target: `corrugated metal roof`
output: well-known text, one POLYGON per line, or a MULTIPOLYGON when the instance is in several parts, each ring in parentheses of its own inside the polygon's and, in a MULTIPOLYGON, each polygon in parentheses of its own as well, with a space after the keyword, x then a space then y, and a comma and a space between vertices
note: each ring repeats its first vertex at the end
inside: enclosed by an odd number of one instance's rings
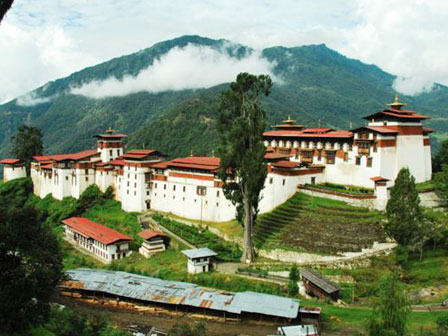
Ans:
POLYGON ((315 271, 310 269, 302 268, 301 267, 300 272, 301 276, 305 278, 311 282, 318 287, 325 291, 326 293, 331 294, 336 292, 340 290, 340 288, 333 282, 322 276, 322 275, 315 271))
POLYGON ((278 329, 278 333, 279 335, 288 336, 317 336, 318 332, 316 326, 312 325, 297 325, 295 326, 291 326, 279 327, 278 329))
POLYGON ((194 249, 182 250, 181 252, 190 259, 217 256, 217 253, 208 248, 197 248, 199 249, 194 249))
POLYGON ((71 280, 62 283, 61 288, 81 288, 85 290, 102 292, 123 297, 162 303, 207 308, 220 311, 238 314, 244 312, 289 318, 297 318, 299 310, 299 300, 272 295, 248 292, 235 293, 201 287, 190 283, 169 281, 122 272, 88 269, 81 268, 66 272, 71 280))

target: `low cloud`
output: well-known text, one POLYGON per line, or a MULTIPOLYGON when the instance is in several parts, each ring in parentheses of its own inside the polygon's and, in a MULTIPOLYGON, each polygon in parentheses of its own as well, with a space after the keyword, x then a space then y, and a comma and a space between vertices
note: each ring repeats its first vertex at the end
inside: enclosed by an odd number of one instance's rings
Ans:
POLYGON ((164 91, 208 88, 223 83, 233 81, 239 72, 248 72, 254 74, 269 74, 275 80, 280 81, 273 74, 272 68, 276 65, 262 58, 260 52, 253 52, 246 57, 239 59, 231 57, 223 51, 207 47, 190 44, 183 48, 175 47, 147 68, 143 70, 136 76, 126 76, 122 79, 111 77, 105 80, 85 83, 80 86, 71 88, 70 93, 97 99, 116 96, 123 96, 133 93, 145 91, 155 93, 164 91))
POLYGON ((434 85, 434 81, 428 80, 429 79, 415 76, 413 77, 397 77, 393 84, 393 87, 396 91, 406 95, 414 95, 425 92, 429 92, 433 89, 434 85))
POLYGON ((41 97, 37 94, 34 92, 30 92, 17 98, 16 102, 16 105, 26 107, 33 106, 49 102, 53 100, 55 96, 47 97, 41 97))

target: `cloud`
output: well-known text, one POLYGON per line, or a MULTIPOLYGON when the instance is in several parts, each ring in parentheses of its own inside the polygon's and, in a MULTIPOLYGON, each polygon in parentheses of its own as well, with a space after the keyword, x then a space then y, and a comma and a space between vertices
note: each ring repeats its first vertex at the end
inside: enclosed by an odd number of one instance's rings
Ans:
POLYGON ((147 68, 143 70, 136 76, 126 76, 122 79, 111 77, 103 81, 93 81, 71 89, 69 93, 98 99, 115 96, 123 96, 133 93, 144 91, 153 93, 165 91, 176 90, 208 88, 223 83, 233 81, 239 72, 248 72, 254 74, 268 74, 278 81, 272 73, 273 64, 262 58, 259 52, 253 52, 246 57, 239 59, 231 57, 222 50, 217 50, 213 48, 189 44, 183 48, 175 47, 147 68))
POLYGON ((30 107, 28 106, 33 106, 45 103, 52 101, 55 97, 54 96, 48 97, 41 97, 35 92, 30 92, 26 94, 18 97, 15 103, 19 106, 30 107))

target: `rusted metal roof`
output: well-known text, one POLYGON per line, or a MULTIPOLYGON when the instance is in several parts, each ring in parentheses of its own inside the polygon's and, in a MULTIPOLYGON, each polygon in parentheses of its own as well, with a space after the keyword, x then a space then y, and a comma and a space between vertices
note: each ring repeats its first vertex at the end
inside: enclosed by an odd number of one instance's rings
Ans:
POLYGON ((60 288, 80 288, 84 290, 101 292, 122 297, 152 302, 205 308, 225 312, 240 314, 245 312, 289 318, 297 318, 299 310, 299 300, 272 295, 248 292, 235 293, 201 287, 191 283, 169 281, 123 272, 81 268, 66 272, 70 279, 61 284, 60 288))

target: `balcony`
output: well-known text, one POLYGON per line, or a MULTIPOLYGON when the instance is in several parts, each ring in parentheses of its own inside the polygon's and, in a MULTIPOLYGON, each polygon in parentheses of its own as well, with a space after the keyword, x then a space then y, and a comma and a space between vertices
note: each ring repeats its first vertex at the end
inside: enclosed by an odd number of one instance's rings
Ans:
POLYGON ((358 154, 361 155, 369 155, 370 153, 370 146, 368 147, 358 147, 358 154))

